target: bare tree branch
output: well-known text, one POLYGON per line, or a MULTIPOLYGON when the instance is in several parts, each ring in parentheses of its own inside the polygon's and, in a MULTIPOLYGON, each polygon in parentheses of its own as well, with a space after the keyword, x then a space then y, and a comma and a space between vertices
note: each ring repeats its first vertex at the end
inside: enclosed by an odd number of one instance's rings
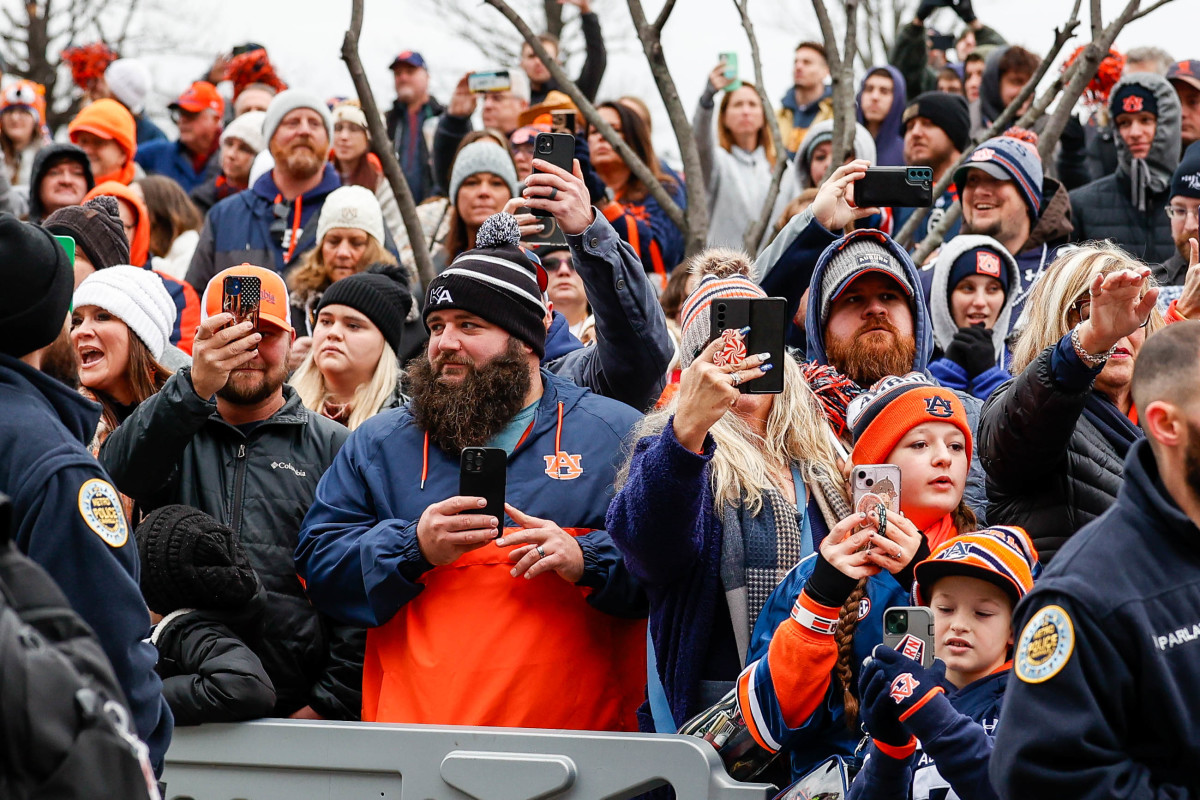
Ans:
POLYGON ((1158 0, 1155 3, 1143 10, 1136 12, 1129 20, 1129 22, 1136 21, 1146 16, 1161 7, 1173 1, 1171 0, 1158 0))
POLYGON ((781 181, 788 164, 787 153, 776 117, 770 111, 771 104, 764 87, 764 80, 759 45, 748 10, 749 0, 732 0, 739 14, 743 28, 749 42, 755 77, 755 88, 762 106, 764 119, 769 132, 776 156, 771 175, 771 181, 759 216, 747 229, 744 236, 744 249, 751 254, 757 253, 764 232, 770 221, 779 192, 781 181))
POLYGON ((1101 4, 1101 0, 1090 0, 1090 20, 1091 38, 1093 41, 1099 38, 1103 30, 1103 25, 1101 4))
POLYGON ((129 35, 131 23, 138 8, 139 4, 139 0, 130 0, 114 46, 119 51, 123 48, 129 35))
POLYGON ((372 147, 380 158, 385 175, 397 200, 414 255, 420 279, 425 286, 429 285, 436 276, 429 250, 417 213, 415 201, 392 147, 358 52, 358 45, 363 19, 363 0, 353 0, 352 5, 350 26, 345 35, 342 47, 342 58, 346 63, 363 111, 367 119, 372 147))
POLYGON ((666 0, 663 7, 653 23, 653 30, 656 36, 660 35, 674 8, 676 0, 666 0))

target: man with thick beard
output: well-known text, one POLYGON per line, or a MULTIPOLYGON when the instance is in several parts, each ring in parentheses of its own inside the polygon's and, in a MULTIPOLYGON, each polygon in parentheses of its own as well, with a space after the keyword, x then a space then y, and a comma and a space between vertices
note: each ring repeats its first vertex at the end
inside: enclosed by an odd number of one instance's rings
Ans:
MULTIPOLYGON (((538 367, 545 348, 544 276, 520 248, 515 218, 497 213, 479 228, 475 249, 463 253, 429 285, 423 313, 430 337, 426 353, 409 364, 412 398, 404 407, 377 415, 356 430, 322 480, 302 530, 295 561, 314 606, 342 622, 369 626, 363 679, 364 721, 633 731, 645 684, 645 599, 629 575, 611 537, 602 529, 623 441, 639 416, 632 408, 593 393, 538 367), (505 518, 482 514, 484 499, 459 495, 460 456, 465 447, 496 447, 508 454, 505 518)), ((538 186, 531 203, 553 212, 575 252, 592 227, 609 224, 592 210, 584 187, 573 188, 561 178, 538 186)))
POLYGON ((223 269, 246 262, 263 265, 281 274, 316 244, 317 221, 326 196, 341 185, 336 171, 326 160, 332 137, 332 116, 322 99, 300 90, 289 90, 276 94, 266 112, 262 132, 275 166, 249 189, 222 200, 209 211, 185 279, 199 292, 203 292, 212 276, 223 269))
POLYGON ((154 669, 157 653, 149 642, 150 620, 138 586, 138 551, 118 495, 108 476, 87 449, 99 421, 100 407, 77 393, 76 359, 69 340, 68 313, 74 281, 71 261, 47 231, 0 214, 0 267, 7 289, 0 300, 0 491, 12 500, 11 536, 17 547, 49 573, 73 607, 97 635, 125 695, 137 733, 149 747, 152 764, 160 772, 174 723, 154 669))
POLYGON ((318 481, 347 437, 346 428, 306 409, 293 389, 285 384, 288 352, 293 338, 286 285, 272 270, 246 264, 219 272, 207 285, 202 302, 203 318, 195 336, 192 367, 177 371, 157 394, 145 401, 106 439, 99 456, 122 492, 135 499, 144 512, 170 503, 193 506, 232 528, 265 587, 268 601, 262 611, 262 637, 252 644, 273 682, 277 697, 275 715, 305 718, 357 719, 361 704, 362 630, 338 627, 312 609, 296 576, 292 558, 301 521, 313 499, 318 481), (224 280, 229 277, 258 278, 261 298, 258 319, 236 322, 222 307, 224 280))
MULTIPOLYGON (((1200 794, 1200 718, 1194 713, 1200 670, 1200 402, 1200 321, 1181 321, 1147 338, 1134 366, 1132 392, 1145 438, 1132 444, 1124 461, 1124 484, 1114 505, 1068 540, 1014 614, 1013 676, 1009 680, 989 771, 999 798, 1071 798, 1194 797, 1200 794)), ((1121 324, 1140 322, 1136 300, 1124 310, 1121 324)))

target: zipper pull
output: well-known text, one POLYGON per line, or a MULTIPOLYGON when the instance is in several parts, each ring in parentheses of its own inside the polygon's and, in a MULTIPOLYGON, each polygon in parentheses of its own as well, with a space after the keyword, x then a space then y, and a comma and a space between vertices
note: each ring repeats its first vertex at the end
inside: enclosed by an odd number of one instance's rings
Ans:
POLYGON ((243 443, 239 445, 239 450, 237 456, 238 459, 242 459, 245 458, 246 452, 245 444, 243 443))

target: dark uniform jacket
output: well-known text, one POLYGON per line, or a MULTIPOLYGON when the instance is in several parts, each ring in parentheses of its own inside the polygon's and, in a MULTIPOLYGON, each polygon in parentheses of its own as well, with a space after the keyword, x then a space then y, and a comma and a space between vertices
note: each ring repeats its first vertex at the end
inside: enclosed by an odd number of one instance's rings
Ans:
POLYGON ((308 704, 325 718, 356 719, 361 710, 360 684, 363 632, 333 627, 307 603, 292 557, 302 519, 314 499, 317 483, 348 435, 347 428, 306 409, 293 389, 284 385, 285 406, 247 433, 221 419, 214 404, 197 396, 190 379, 190 367, 175 373, 160 392, 147 400, 106 440, 99 455, 118 487, 148 511, 169 503, 195 507, 232 528, 266 589, 268 601, 263 620, 264 639, 256 649, 276 689, 276 714, 285 716, 308 704))
POLYGON ((1185 798, 1200 794, 1200 717, 1197 713, 1197 686, 1200 681, 1200 532, 1165 490, 1148 441, 1134 444, 1124 466, 1125 481, 1114 507, 1071 539, 1018 608, 1014 617, 1017 636, 1012 678, 1009 682, 990 766, 990 777, 1001 798, 1077 798, 1185 798))
POLYGON ((154 671, 157 654, 147 640, 151 623, 139 587, 139 557, 131 528, 107 474, 86 447, 97 429, 100 406, 12 356, 0 355, 0 491, 11 498, 13 511, 13 538, 18 548, 46 570, 62 590, 72 606, 96 633, 129 703, 138 735, 149 745, 152 764, 159 770, 172 733, 172 716, 162 696, 162 683, 154 671))

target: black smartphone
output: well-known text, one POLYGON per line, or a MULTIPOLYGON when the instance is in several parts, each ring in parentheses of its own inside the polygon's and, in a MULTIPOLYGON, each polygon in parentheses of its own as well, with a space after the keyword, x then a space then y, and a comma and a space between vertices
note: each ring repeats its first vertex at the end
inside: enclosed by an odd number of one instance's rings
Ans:
POLYGON ((470 497, 483 497, 486 501, 486 505, 482 510, 476 509, 464 513, 481 513, 496 517, 501 530, 504 526, 507 455, 505 449, 490 447, 466 447, 462 452, 460 458, 460 475, 459 496, 470 497))
MULTIPOLYGON (((534 246, 567 246, 568 244, 565 234, 558 225, 556 219, 552 216, 544 218, 543 229, 540 233, 527 236, 522 238, 522 243, 534 246)), ((516 214, 529 214, 534 213, 530 208, 522 206, 516 209, 516 214)))
POLYGON ((261 299, 261 279, 255 276, 227 276, 223 282, 222 311, 231 313, 234 317, 233 326, 249 319, 257 328, 261 299))
MULTIPOLYGON (((572 134, 564 133, 539 133, 535 139, 535 145, 534 154, 535 158, 546 161, 570 173, 572 172, 575 143, 575 138, 572 134)), ((531 212, 536 216, 543 217, 551 217, 550 212, 536 209, 531 212)), ((535 168, 534 173, 542 172, 535 168)))
POLYGON ((869 167, 864 177, 854 183, 854 203, 858 208, 877 207, 932 207, 933 171, 929 167, 899 166, 869 167))
POLYGON ((710 306, 710 330, 714 339, 720 336, 723 331, 728 329, 739 330, 749 325, 750 329, 745 338, 745 352, 739 355, 745 357, 760 353, 769 353, 773 369, 761 377, 739 385, 739 392, 750 394, 771 394, 783 392, 783 359, 787 357, 785 350, 786 314, 786 299, 777 297, 763 298, 720 298, 713 300, 710 306))
POLYGON ((917 606, 890 607, 885 610, 883 621, 883 644, 897 651, 926 668, 932 667, 935 655, 934 650, 935 634, 932 613, 929 608, 917 606))

